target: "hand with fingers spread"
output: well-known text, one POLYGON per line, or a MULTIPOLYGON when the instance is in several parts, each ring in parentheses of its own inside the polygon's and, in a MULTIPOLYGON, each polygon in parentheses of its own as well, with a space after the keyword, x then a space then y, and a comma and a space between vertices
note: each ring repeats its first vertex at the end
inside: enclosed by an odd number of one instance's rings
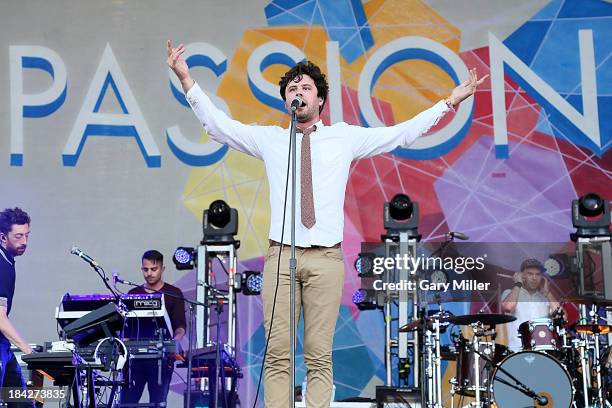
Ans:
POLYGON ((185 48, 183 44, 179 44, 176 48, 172 47, 172 43, 169 39, 167 42, 167 63, 169 67, 175 74, 181 83, 184 91, 186 92, 193 86, 194 82, 190 75, 188 66, 184 59, 183 60, 182 55, 185 51, 185 48))
POLYGON ((475 67, 469 71, 470 78, 459 85, 453 89, 450 96, 445 100, 448 104, 454 107, 475 93, 476 88, 484 82, 489 76, 488 74, 479 79, 478 79, 475 67))

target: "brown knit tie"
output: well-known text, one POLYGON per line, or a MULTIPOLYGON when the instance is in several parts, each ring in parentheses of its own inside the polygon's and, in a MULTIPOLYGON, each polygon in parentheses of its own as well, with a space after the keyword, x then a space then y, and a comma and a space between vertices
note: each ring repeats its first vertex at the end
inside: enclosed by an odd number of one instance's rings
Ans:
POLYGON ((302 131, 298 128, 298 132, 303 133, 301 144, 301 219, 304 226, 309 229, 316 223, 313 194, 311 157, 310 138, 310 134, 316 130, 316 125, 302 131))

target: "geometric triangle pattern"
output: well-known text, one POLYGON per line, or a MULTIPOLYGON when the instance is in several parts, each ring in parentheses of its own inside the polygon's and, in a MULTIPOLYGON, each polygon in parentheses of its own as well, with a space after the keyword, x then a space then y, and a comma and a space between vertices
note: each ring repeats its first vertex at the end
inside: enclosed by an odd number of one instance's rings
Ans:
MULTIPOLYGON (((383 231, 381 206, 397 193, 404 192, 420 205, 419 231, 425 241, 442 239, 450 229, 465 232, 476 242, 567 242, 572 229, 569 209, 571 200, 591 190, 608 196, 612 186, 612 3, 593 0, 552 0, 529 20, 519 23, 513 33, 503 40, 505 46, 581 114, 583 101, 577 30, 592 30, 597 90, 596 97, 602 146, 595 146, 550 105, 509 71, 504 74, 509 159, 496 158, 490 85, 487 80, 475 93, 472 117, 465 134, 452 148, 424 161, 388 153, 352 163, 346 192, 344 249, 346 277, 334 345, 334 379, 337 399, 371 394, 374 385, 384 381, 382 320, 379 312, 359 312, 351 302, 351 293, 359 286, 353 266, 361 241, 378 242, 383 231)), ((372 54, 391 41, 404 36, 424 36, 456 52, 468 68, 476 68, 480 76, 490 73, 489 51, 486 47, 460 52, 462 32, 422 0, 372 0, 365 2, 346 0, 271 0, 263 9, 268 26, 246 29, 216 92, 227 104, 233 118, 242 122, 288 127, 288 116, 253 94, 246 69, 252 50, 270 41, 283 41, 292 45, 328 73, 326 41, 339 41, 343 121, 361 126, 364 120, 357 98, 361 71, 372 54)), ((202 211, 214 198, 224 198, 240 212, 241 265, 260 263, 266 248, 269 223, 269 199, 264 165, 257 160, 231 150, 216 166, 191 170, 183 201, 199 220, 202 211)), ((371 92, 375 113, 389 126, 408 119, 448 95, 455 85, 447 73, 432 63, 416 59, 394 62, 379 77, 371 92)), ((252 297, 239 306, 239 347, 245 378, 239 391, 242 404, 252 405, 264 346, 260 298, 252 297)), ((263 77, 273 85, 288 67, 275 63, 262 71, 263 77)), ((297 380, 301 382, 304 372, 300 339, 297 380)), ((453 304, 455 315, 470 311, 470 305, 453 304)), ((321 117, 328 125, 330 117, 327 105, 321 117)), ((442 121, 434 131, 448 123, 442 121)))

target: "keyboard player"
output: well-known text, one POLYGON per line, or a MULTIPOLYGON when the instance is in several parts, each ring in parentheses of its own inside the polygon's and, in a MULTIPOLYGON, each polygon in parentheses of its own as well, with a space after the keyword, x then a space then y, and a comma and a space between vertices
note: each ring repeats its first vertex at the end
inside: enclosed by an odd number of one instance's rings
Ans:
MULTIPOLYGON (((173 332, 173 339, 178 343, 184 337, 186 330, 186 323, 185 310, 182 290, 168 283, 164 282, 163 277, 164 269, 163 256, 158 250, 149 250, 142 255, 141 264, 141 269, 144 279, 144 284, 130 290, 128 294, 164 293, 165 307, 171 323, 173 332)), ((123 389, 121 401, 127 407, 140 401, 145 385, 147 385, 149 394, 149 404, 161 404, 166 402, 171 379, 174 369, 175 356, 171 355, 161 362, 161 377, 159 373, 159 361, 155 359, 133 359, 130 364, 130 384, 123 389)))
MULTIPOLYGON (((11 388, 25 388, 25 382, 15 356, 11 350, 11 343, 15 344, 23 353, 28 354, 32 353, 32 349, 21 336, 11 321, 8 316, 11 310, 15 287, 16 276, 15 263, 15 257, 23 255, 26 249, 30 232, 30 216, 18 207, 13 209, 6 209, 0 213, 0 388, 4 389, 11 388)), ((33 407, 33 402, 8 402, 8 408, 33 407)))

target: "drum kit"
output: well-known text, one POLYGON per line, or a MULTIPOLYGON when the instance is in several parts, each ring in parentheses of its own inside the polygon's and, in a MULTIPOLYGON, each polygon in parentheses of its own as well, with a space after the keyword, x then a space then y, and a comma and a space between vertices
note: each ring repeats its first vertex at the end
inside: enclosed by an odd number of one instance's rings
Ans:
POLYGON ((561 312, 550 318, 540 318, 520 323, 518 332, 523 347, 518 351, 513 353, 504 345, 496 343, 497 326, 516 320, 515 316, 500 314, 474 314, 455 316, 441 308, 399 329, 404 332, 418 330, 423 339, 422 346, 423 377, 421 387, 424 391, 423 408, 443 408, 442 360, 456 360, 456 375, 450 379, 450 407, 454 408, 456 396, 460 396, 458 407, 471 407, 514 408, 518 407, 597 408, 612 407, 612 345, 608 341, 607 333, 612 333, 612 327, 599 312, 612 310, 612 301, 592 298, 574 298, 567 301, 579 305, 582 318, 570 325, 561 312), (469 339, 461 333, 453 338, 452 352, 445 352, 449 347, 441 346, 441 336, 451 324, 465 328, 471 328, 473 335, 469 339), (468 405, 462 405, 465 398, 470 398, 468 405))

